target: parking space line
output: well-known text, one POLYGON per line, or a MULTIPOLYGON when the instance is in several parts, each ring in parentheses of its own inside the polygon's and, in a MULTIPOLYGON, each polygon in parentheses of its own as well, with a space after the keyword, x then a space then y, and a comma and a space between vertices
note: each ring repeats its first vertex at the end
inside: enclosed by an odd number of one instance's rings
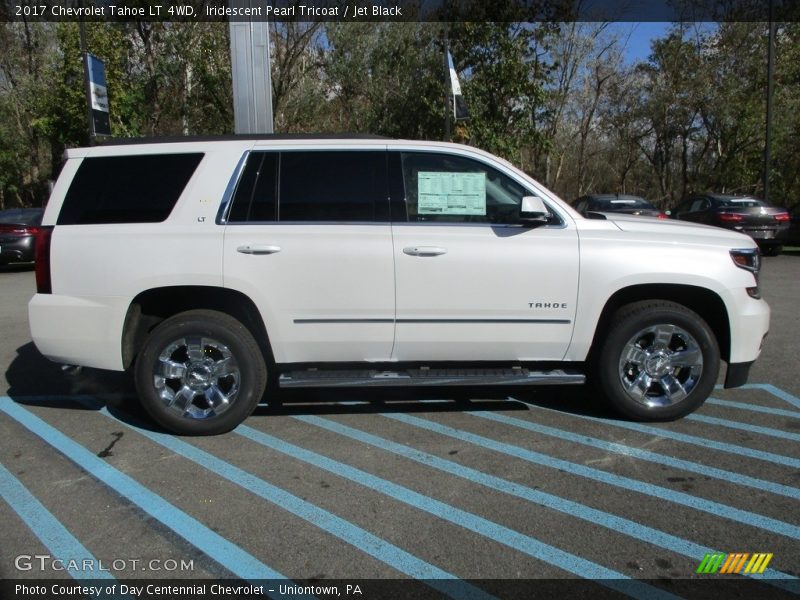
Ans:
MULTIPOLYGON (((350 427, 329 419, 313 416, 294 416, 298 420, 403 457, 497 491, 505 493, 607 528, 611 530, 696 560, 715 550, 625 518, 570 500, 492 475, 471 468, 361 430, 350 427)), ((764 575, 772 579, 793 580, 790 582, 777 582, 777 587, 800 594, 797 577, 768 568, 764 575)))
MULTIPOLYGON (((631 579, 622 574, 548 545, 497 524, 422 495, 334 460, 290 444, 241 424, 234 432, 255 442, 380 492, 451 522, 585 578, 597 579, 599 584, 643 600, 653 598, 676 600, 677 596, 631 579)), ((125 425, 182 457, 193 461, 232 482, 323 529, 398 570, 418 579, 427 579, 426 584, 454 598, 494 598, 488 594, 466 582, 454 588, 452 583, 439 584, 438 579, 452 580, 456 577, 411 555, 349 522, 264 481, 249 473, 169 434, 164 434, 138 428, 118 419, 104 408, 99 413, 125 425)))
POLYGON ((53 559, 61 561, 66 572, 74 579, 116 579, 106 570, 86 570, 81 567, 85 560, 94 565, 98 565, 98 561, 40 501, 4 466, 0 463, 0 495, 31 531, 53 555, 53 559))
POLYGON ((706 400, 707 404, 722 406, 729 408, 734 408, 778 416, 800 419, 800 411, 795 411, 779 409, 752 404, 728 400, 719 399, 711 397, 706 400))
MULTIPOLYGON (((441 569, 372 534, 352 523, 259 478, 252 474, 169 434, 156 432, 141 428, 121 420, 113 415, 104 406, 99 413, 135 431, 139 434, 214 473, 267 501, 342 540, 402 573, 417 579, 426 580, 426 584, 456 598, 494 600, 493 596, 441 569), (452 580, 441 584, 435 580, 452 580)), ((245 433, 238 432, 243 426, 239 426, 235 431, 246 437, 245 433)))
POLYGON ((408 415, 382 413, 388 418, 463 441, 536 464, 555 469, 559 469, 573 474, 624 489, 637 492, 714 515, 795 539, 800 539, 800 527, 769 517, 663 487, 596 469, 484 437, 479 435, 408 415))
POLYGON ((3 395, 0 399, 0 410, 36 435, 96 479, 109 487, 127 501, 134 504, 236 576, 246 580, 285 579, 287 578, 261 562, 235 544, 229 541, 122 472, 113 467, 8 397, 3 395))
POLYGON ((746 431, 777 438, 800 442, 800 434, 791 433, 772 428, 754 425, 736 421, 695 414, 690 414, 683 418, 690 420, 723 427, 746 431))
POLYGON ((648 425, 626 421, 595 417, 573 413, 568 413, 532 404, 526 403, 532 410, 552 412, 615 427, 621 428, 701 447, 714 449, 740 457, 743 456, 795 468, 800 468, 800 459, 729 443, 693 435, 686 434, 648 425))
POLYGON ((398 501, 433 515, 441 519, 474 532, 482 536, 581 577, 597 580, 598 583, 636 598, 674 598, 673 595, 648 585, 634 586, 627 581, 618 586, 619 580, 631 580, 627 576, 508 528, 504 526, 419 493, 341 462, 323 456, 244 425, 237 428, 236 432, 257 443, 325 470, 333 474, 384 494, 398 501))
POLYGON ((782 400, 800 409, 800 398, 797 397, 771 384, 765 383, 755 383, 753 384, 746 384, 738 389, 761 389, 782 400))
POLYGON ((536 433, 618 454, 699 474, 750 487, 796 499, 800 499, 800 489, 752 477, 746 475, 660 454, 646 450, 614 442, 607 441, 581 434, 576 434, 569 431, 486 411, 470 411, 465 414, 524 429, 536 433))

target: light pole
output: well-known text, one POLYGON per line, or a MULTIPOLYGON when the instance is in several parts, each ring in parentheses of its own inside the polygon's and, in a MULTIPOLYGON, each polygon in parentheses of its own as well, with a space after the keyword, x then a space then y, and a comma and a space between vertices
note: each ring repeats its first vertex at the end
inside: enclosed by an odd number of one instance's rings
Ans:
POLYGON ((85 23, 81 15, 78 24, 79 28, 80 50, 83 67, 83 82, 87 115, 88 145, 94 145, 95 138, 94 131, 94 123, 92 111, 91 92, 89 70, 89 61, 86 36, 85 23))
POLYGON ((766 117, 763 184, 764 196, 764 201, 770 202, 770 189, 769 191, 770 177, 771 143, 772 115, 774 76, 774 65, 775 45, 776 25, 774 21, 774 0, 769 0, 769 24, 768 41, 767 86, 766 117))

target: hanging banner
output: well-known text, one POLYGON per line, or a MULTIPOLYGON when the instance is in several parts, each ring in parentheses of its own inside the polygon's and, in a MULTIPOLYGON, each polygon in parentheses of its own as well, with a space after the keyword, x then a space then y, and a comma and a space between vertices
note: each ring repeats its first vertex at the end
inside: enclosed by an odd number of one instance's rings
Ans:
POLYGON ((92 116, 92 127, 93 135, 98 136, 111 136, 109 113, 109 105, 104 64, 100 59, 89 53, 86 53, 85 58, 87 65, 89 92, 89 98, 92 116))
POLYGON ((447 59, 450 76, 453 101, 454 116, 456 120, 468 119, 469 115, 464 98, 463 98, 460 85, 450 50, 447 50, 447 59))

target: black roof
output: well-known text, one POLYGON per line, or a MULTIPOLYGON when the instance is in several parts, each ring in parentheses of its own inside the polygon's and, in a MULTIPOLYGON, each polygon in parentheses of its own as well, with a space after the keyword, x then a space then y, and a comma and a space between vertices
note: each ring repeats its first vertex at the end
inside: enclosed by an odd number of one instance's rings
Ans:
POLYGON ((355 139, 378 140, 387 140, 393 138, 371 134, 355 133, 294 133, 288 134, 280 133, 278 134, 247 134, 199 136, 175 136, 153 137, 109 138, 98 140, 97 146, 167 143, 203 142, 218 141, 255 140, 346 140, 355 139))

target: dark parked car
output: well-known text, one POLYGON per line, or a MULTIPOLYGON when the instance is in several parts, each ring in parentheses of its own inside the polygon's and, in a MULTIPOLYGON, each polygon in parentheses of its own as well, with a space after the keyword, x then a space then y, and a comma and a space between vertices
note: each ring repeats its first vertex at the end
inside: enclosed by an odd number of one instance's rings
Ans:
POLYGON ((666 214, 647 201, 640 197, 626 194, 593 194, 580 197, 573 204, 574 208, 585 216, 590 212, 611 212, 642 216, 648 216, 660 218, 668 218, 666 214))
POLYGON ((693 195, 680 203, 672 212, 671 216, 674 218, 732 229, 751 236, 757 243, 765 255, 778 255, 787 239, 791 217, 786 209, 771 206, 764 201, 751 197, 709 193, 693 195))
POLYGON ((789 210, 790 217, 790 227, 787 236, 786 243, 795 246, 800 246, 800 204, 797 204, 789 210))
POLYGON ((16 262, 34 262, 35 238, 42 220, 43 208, 19 208, 0 211, 0 265, 16 262))

